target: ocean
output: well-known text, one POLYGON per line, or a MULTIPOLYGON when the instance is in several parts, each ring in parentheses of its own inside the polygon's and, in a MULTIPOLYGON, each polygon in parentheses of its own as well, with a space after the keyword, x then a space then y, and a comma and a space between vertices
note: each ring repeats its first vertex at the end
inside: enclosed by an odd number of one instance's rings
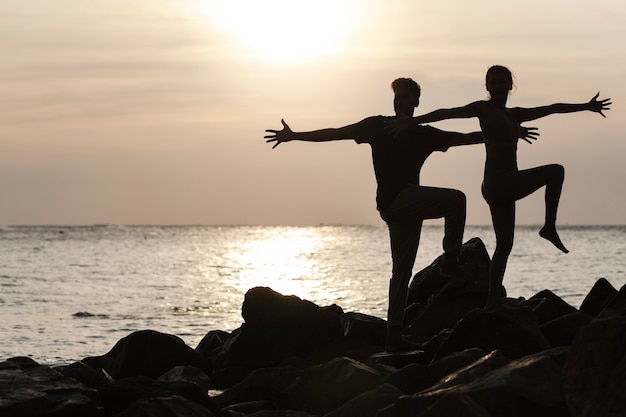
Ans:
MULTIPOLYGON (((136 330, 151 329, 179 336, 191 347, 195 347, 206 333, 212 330, 234 330, 242 324, 241 307, 246 290, 256 286, 268 286, 283 294, 294 295, 321 305, 337 304, 346 311, 356 311, 385 318, 391 265, 387 228, 383 226, 328 226, 306 227, 258 226, 102 226, 36 226, 0 227, 0 361, 16 356, 28 356, 39 362, 52 365, 70 363, 88 356, 104 354, 121 338, 136 330)), ((598 278, 605 278, 618 289, 626 283, 626 226, 566 226, 559 229, 563 241, 571 252, 565 255, 537 235, 540 226, 521 226, 516 229, 515 247, 509 261, 505 282, 509 297, 527 297, 548 288, 577 308, 598 278)), ((441 253, 442 226, 426 225, 423 232, 414 273, 427 266, 441 253)), ((491 226, 467 226, 464 240, 481 237, 491 255, 495 241, 491 226)))

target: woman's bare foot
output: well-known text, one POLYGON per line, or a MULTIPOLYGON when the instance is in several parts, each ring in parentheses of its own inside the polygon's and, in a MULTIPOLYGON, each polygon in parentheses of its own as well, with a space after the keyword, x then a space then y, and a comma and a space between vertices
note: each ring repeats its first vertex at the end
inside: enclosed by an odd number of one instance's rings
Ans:
POLYGON ((565 248, 559 237, 554 225, 544 225, 542 229, 539 231, 539 235, 543 238, 549 241, 560 250, 565 253, 569 253, 569 250, 565 248))

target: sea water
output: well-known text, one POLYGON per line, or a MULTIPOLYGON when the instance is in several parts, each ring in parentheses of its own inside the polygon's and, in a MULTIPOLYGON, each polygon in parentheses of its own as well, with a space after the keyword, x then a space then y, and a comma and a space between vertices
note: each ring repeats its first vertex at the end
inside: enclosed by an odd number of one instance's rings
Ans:
MULTIPOLYGON (((268 286, 285 295, 295 295, 322 305, 337 304, 346 311, 356 311, 385 318, 391 262, 387 229, 383 226, 329 226, 307 227, 257 226, 213 227, 209 226, 104 226, 70 227, 0 227, 0 361, 15 356, 27 356, 46 364, 68 363, 90 356, 104 354, 121 338, 136 330, 151 329, 179 336, 192 348, 211 330, 230 331, 242 325, 241 307, 246 290, 256 286, 268 286)), ((626 226, 561 227, 560 234, 571 253, 563 254, 537 235, 539 227, 523 226, 516 229, 515 247, 509 260, 505 281, 509 296, 527 298, 544 289, 551 290, 577 308, 597 279, 606 277, 617 289, 626 284, 626 226)), ((442 226, 424 226, 414 273, 427 266, 441 253, 442 226)), ((464 238, 481 237, 491 255, 495 245, 492 228, 487 226, 467 226, 464 238)))

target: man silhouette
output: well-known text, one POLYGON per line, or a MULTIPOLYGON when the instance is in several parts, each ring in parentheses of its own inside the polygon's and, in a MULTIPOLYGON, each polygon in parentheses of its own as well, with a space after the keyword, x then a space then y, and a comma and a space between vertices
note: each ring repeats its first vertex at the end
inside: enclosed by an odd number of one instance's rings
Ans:
MULTIPOLYGON (((427 187, 420 184, 419 173, 427 157, 434 151, 445 151, 451 146, 483 143, 481 132, 467 134, 443 131, 430 126, 416 126, 394 138, 389 132, 387 124, 395 116, 372 116, 353 124, 338 128, 331 128, 305 132, 293 132, 282 119, 283 130, 267 129, 266 142, 275 142, 273 148, 284 142, 295 140, 317 142, 352 139, 359 143, 367 143, 371 146, 374 171, 377 182, 376 207, 389 229, 393 267, 389 290, 386 347, 388 352, 411 349, 417 347, 403 338, 401 333, 407 300, 408 287, 417 252, 423 219, 444 218, 443 259, 440 271, 441 275, 458 282, 467 279, 465 272, 458 266, 458 257, 461 250, 466 214, 466 199, 464 193, 454 189, 427 187)), ((397 78, 391 85, 394 95, 394 108, 396 116, 412 117, 415 109, 418 105, 421 92, 420 86, 411 78, 397 78)), ((522 128, 519 134, 525 138, 534 138, 536 133, 522 128)))

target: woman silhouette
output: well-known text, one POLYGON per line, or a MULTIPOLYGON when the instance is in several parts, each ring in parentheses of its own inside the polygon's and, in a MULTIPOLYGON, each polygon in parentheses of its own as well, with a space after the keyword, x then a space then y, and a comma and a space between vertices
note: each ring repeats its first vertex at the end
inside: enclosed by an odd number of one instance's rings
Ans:
POLYGON ((559 103, 535 108, 507 108, 506 103, 513 84, 512 75, 508 68, 497 65, 489 68, 486 75, 486 88, 489 93, 489 99, 474 102, 462 107, 437 110, 427 114, 390 123, 389 127, 392 133, 397 133, 417 124, 433 122, 446 119, 478 117, 486 147, 486 158, 482 191, 482 195, 489 205, 496 239, 496 247, 493 255, 490 269, 489 292, 485 308, 491 310, 501 307, 504 290, 502 284, 508 258, 513 246, 515 222, 515 202, 529 195, 545 185, 545 223, 538 234, 552 243, 563 252, 568 253, 557 232, 556 225, 557 210, 564 178, 564 169, 561 165, 552 164, 519 171, 517 164, 517 151, 518 127, 521 123, 557 113, 567 113, 587 110, 599 113, 604 117, 603 110, 608 110, 611 104, 610 99, 597 100, 599 92, 589 102, 580 104, 567 104, 559 103))

